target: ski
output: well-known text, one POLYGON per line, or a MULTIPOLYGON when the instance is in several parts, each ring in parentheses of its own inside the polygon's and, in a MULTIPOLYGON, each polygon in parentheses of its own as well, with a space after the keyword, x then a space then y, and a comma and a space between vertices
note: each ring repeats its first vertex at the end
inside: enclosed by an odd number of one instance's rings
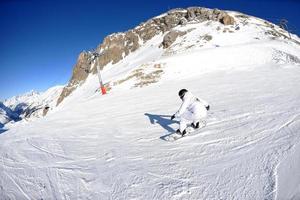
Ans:
POLYGON ((170 141, 170 142, 178 140, 182 138, 187 137, 193 133, 198 132, 199 129, 195 129, 191 127, 188 127, 187 129, 187 133, 183 136, 180 134, 176 132, 171 133, 163 136, 160 138, 166 141, 170 141))

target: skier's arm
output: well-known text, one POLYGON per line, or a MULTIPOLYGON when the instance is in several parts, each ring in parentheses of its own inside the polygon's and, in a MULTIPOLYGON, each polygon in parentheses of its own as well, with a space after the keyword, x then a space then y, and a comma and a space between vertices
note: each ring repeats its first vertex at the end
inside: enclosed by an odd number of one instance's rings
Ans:
POLYGON ((210 108, 210 106, 207 101, 203 100, 204 99, 197 98, 206 108, 208 111, 210 108))
POLYGON ((180 117, 184 112, 187 108, 188 106, 188 101, 186 100, 184 100, 181 105, 179 109, 175 114, 175 117, 180 117))
POLYGON ((208 102, 202 99, 198 98, 197 98, 205 107, 209 106, 208 102))

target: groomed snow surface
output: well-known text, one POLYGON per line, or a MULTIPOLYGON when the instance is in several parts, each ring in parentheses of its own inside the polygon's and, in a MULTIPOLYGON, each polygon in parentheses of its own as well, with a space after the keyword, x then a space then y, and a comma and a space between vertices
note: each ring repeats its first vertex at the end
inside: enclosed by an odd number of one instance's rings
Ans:
MULTIPOLYGON (((274 199, 279 190, 284 193, 290 182, 297 184, 293 174, 281 183, 281 178, 285 173, 277 173, 278 165, 284 165, 285 159, 294 149, 299 139, 300 117, 300 82, 300 67, 276 67, 266 66, 261 69, 229 72, 221 71, 193 78, 171 81, 139 89, 119 91, 103 96, 97 95, 84 101, 70 103, 45 118, 27 124, 21 123, 12 129, 0 135, 0 152, 1 156, 0 175, 0 196, 4 199, 177 199, 274 199), (211 106, 207 127, 197 134, 174 142, 167 142, 159 138, 173 131, 178 127, 177 121, 169 121, 169 116, 175 112, 180 103, 176 92, 181 88, 188 88, 194 93, 210 102, 211 106)), ((295 199, 299 199, 299 190, 287 193, 295 199)), ((299 153, 295 156, 299 161, 299 153)))
POLYGON ((115 65, 110 64, 104 68, 102 75, 105 81, 113 82, 128 77, 132 71, 145 66, 144 72, 158 69, 153 67, 159 63, 163 72, 158 82, 141 88, 131 88, 138 81, 134 78, 112 88, 107 95, 101 96, 97 90, 98 86, 97 76, 91 74, 84 84, 77 89, 46 117, 27 122, 23 120, 10 127, 8 131, 0 131, 0 199, 92 199, 108 200, 113 199, 175 199, 234 199, 238 200, 269 199, 300 199, 300 149, 300 89, 299 45, 284 39, 271 40, 254 27, 241 26, 241 32, 231 33, 216 32, 206 24, 188 26, 195 29, 176 41, 168 50, 159 48, 163 35, 156 36, 137 51, 131 54, 115 65), (181 102, 177 95, 181 88, 186 88, 210 103, 211 108, 207 120, 207 126, 198 133, 173 142, 164 141, 162 137, 178 129, 178 121, 171 121, 169 117, 176 112, 181 102), (195 36, 204 34, 205 29, 214 39, 205 42, 195 36), (261 36, 258 41, 255 36, 261 36))

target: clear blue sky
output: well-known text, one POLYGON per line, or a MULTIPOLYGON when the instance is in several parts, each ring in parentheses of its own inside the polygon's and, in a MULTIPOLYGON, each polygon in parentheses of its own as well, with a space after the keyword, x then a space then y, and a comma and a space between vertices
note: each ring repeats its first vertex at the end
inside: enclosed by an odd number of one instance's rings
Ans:
POLYGON ((294 0, 202 0, 195 1, 181 0, 120 1, 72 0, 0 0, 0 100, 32 90, 42 91, 52 86, 67 83, 71 75, 73 66, 76 62, 77 56, 81 51, 93 49, 99 45, 105 36, 114 32, 125 31, 152 17, 160 14, 170 9, 180 7, 198 6, 211 8, 215 8, 238 11, 263 18, 278 24, 279 19, 284 18, 289 21, 290 29, 295 33, 300 34, 300 0, 294 0))

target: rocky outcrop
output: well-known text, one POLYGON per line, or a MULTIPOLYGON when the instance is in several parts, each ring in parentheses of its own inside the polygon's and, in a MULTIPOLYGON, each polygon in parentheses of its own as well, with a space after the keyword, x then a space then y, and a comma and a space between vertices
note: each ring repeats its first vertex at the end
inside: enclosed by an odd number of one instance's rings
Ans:
POLYGON ((223 15, 222 16, 220 19, 220 22, 224 24, 225 25, 234 25, 234 21, 235 22, 233 17, 227 14, 223 15))
POLYGON ((43 109, 42 116, 46 116, 50 108, 47 104, 43 109))
MULTIPOLYGON (((100 66, 101 69, 106 65, 111 62, 113 64, 117 63, 131 52, 135 51, 136 50, 140 47, 139 42, 139 34, 138 34, 132 30, 129 31, 125 33, 114 34, 109 36, 105 38, 102 44, 98 46, 97 51, 101 53, 101 57, 98 58, 98 62, 100 66)), ((96 74, 96 68, 94 68, 92 72, 96 74)))
POLYGON ((178 31, 171 31, 164 36, 162 44, 163 48, 167 48, 176 40, 178 36, 181 36, 186 34, 186 32, 178 31))
MULTIPOLYGON (((163 48, 169 48, 179 35, 185 34, 182 32, 178 32, 171 30, 178 25, 184 25, 191 22, 194 23, 201 22, 209 20, 221 22, 225 25, 230 25, 234 23, 234 18, 230 16, 224 11, 216 9, 210 9, 198 7, 191 7, 186 9, 175 9, 171 10, 166 13, 142 23, 133 29, 123 33, 112 34, 106 37, 100 45, 96 48, 96 52, 100 53, 100 57, 97 58, 97 62, 100 66, 100 70, 109 63, 115 64, 132 52, 136 51, 142 44, 148 41, 158 34, 166 34, 162 42, 163 48)), ((58 104, 86 79, 89 73, 96 73, 96 67, 91 66, 91 64, 88 60, 92 57, 91 53, 84 52, 79 55, 77 63, 74 68, 73 73, 68 85, 63 90, 58 100, 57 104, 58 104)))
MULTIPOLYGON (((151 19, 146 22, 142 23, 135 28, 124 33, 120 33, 114 34, 108 36, 104 39, 102 44, 97 47, 96 51, 101 52, 101 56, 98 61, 100 65, 100 68, 102 68, 109 63, 115 64, 125 57, 131 52, 133 52, 139 48, 141 44, 142 44, 153 38, 156 35, 165 33, 171 31, 162 42, 168 46, 168 45, 165 39, 168 41, 168 37, 174 38, 176 35, 172 29, 177 26, 186 24, 192 21, 195 22, 200 22, 210 20, 219 21, 225 25, 229 25, 234 23, 234 18, 230 16, 224 11, 216 9, 210 9, 198 7, 193 7, 185 9, 173 9, 162 15, 151 19)), ((92 73, 96 73, 96 69, 93 69, 92 73)))
POLYGON ((82 83, 87 77, 91 70, 91 65, 90 60, 92 56, 92 54, 88 52, 81 52, 77 60, 77 62, 73 70, 72 76, 67 86, 63 88, 62 92, 60 96, 57 101, 57 105, 62 102, 62 100, 74 91, 80 83, 82 83))

